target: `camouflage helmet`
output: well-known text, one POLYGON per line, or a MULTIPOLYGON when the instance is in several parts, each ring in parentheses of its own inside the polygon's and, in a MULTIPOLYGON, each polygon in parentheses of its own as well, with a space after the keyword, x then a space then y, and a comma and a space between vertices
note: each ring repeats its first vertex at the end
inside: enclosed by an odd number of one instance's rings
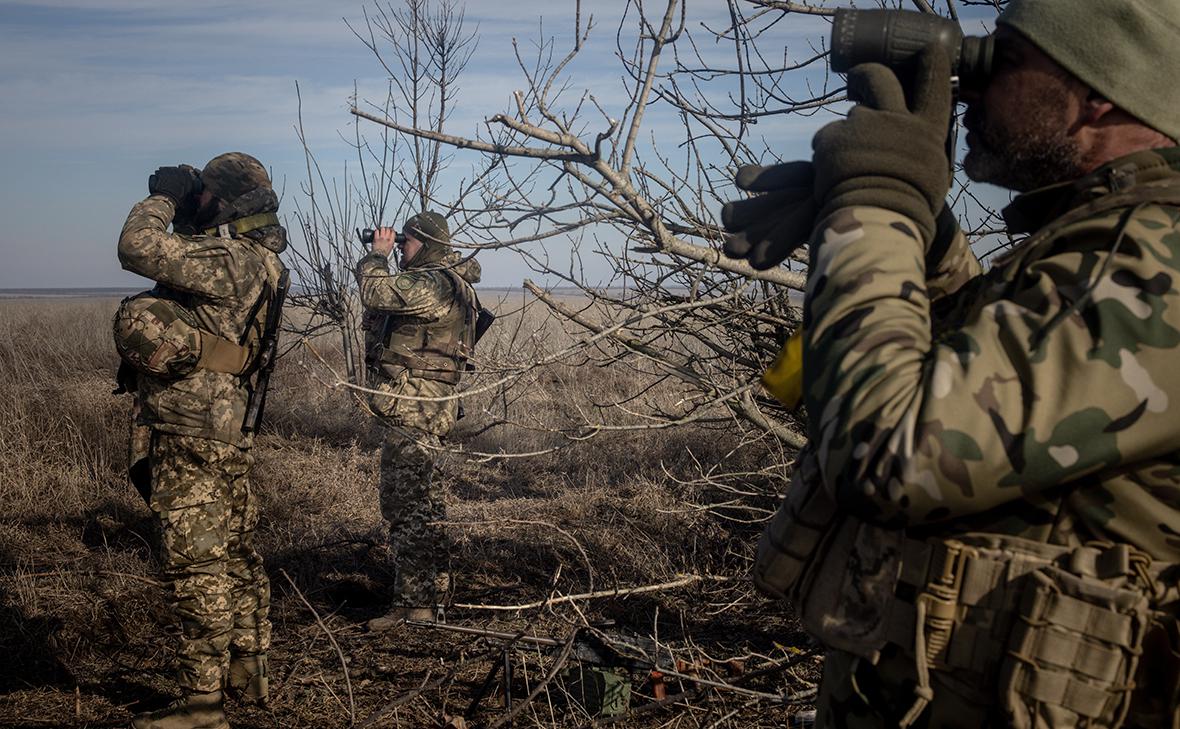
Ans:
POLYGON ((437 212, 429 211, 423 211, 408 219, 402 228, 404 233, 412 236, 426 245, 435 244, 450 245, 450 237, 449 228, 445 217, 437 212))
POLYGON ((202 336, 195 319, 185 308, 172 301, 154 296, 150 291, 123 300, 118 308, 113 321, 113 332, 116 349, 123 360, 141 373, 168 379, 182 377, 196 369, 201 354, 202 336))
POLYGON ((205 187, 221 200, 231 202, 257 189, 272 189, 271 181, 264 167, 256 158, 242 152, 228 152, 215 157, 207 163, 201 172, 201 179, 205 187))

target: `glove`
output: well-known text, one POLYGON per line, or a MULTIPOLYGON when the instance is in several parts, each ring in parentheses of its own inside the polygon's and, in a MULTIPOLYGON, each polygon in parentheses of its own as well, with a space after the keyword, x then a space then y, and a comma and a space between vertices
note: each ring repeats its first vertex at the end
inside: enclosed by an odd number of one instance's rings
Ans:
POLYGON ((880 64, 868 63, 855 66, 848 74, 848 96, 857 103, 846 118, 826 125, 814 136, 815 195, 820 207, 819 220, 840 208, 852 206, 873 206, 892 210, 914 221, 922 233, 924 245, 929 245, 935 234, 935 213, 943 208, 951 177, 945 146, 952 109, 950 61, 943 49, 932 45, 919 54, 910 87, 913 92, 908 106, 904 89, 894 72, 880 64))
POLYGON ((722 224, 728 233, 722 251, 729 257, 747 260, 755 270, 765 270, 780 264, 797 248, 808 240, 816 219, 816 205, 813 197, 814 169, 810 162, 796 161, 769 166, 747 165, 740 168, 735 177, 735 186, 744 191, 764 194, 724 203, 721 213, 722 224))
POLYGON ((160 167, 149 177, 148 186, 149 194, 162 194, 172 199, 178 206, 202 189, 199 176, 193 167, 186 165, 171 167, 160 167))

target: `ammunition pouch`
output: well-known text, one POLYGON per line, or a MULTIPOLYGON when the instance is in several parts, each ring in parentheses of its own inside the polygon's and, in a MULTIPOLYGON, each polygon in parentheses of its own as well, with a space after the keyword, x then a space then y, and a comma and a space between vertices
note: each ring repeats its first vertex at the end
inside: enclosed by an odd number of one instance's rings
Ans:
POLYGON ((257 358, 257 348, 248 342, 237 343, 202 329, 193 314, 179 302, 160 296, 153 290, 123 299, 116 312, 113 323, 113 332, 116 349, 125 363, 138 372, 160 379, 179 379, 198 369, 203 369, 242 376, 249 373, 257 358))
POLYGON ((1010 726, 1020 729, 1060 726, 1120 727, 1127 714, 1149 618, 1149 605, 1160 569, 1144 554, 1123 543, 1065 547, 994 534, 966 534, 953 539, 908 543, 896 602, 890 640, 912 651, 920 686, 928 694, 917 702, 910 718, 917 718, 929 697, 929 670, 943 671, 981 689, 993 689, 1010 726), (917 590, 912 602, 901 597, 908 587, 917 590))
POLYGON ((395 345, 383 347, 380 351, 380 362, 387 364, 404 367, 409 371, 411 376, 455 385, 459 383, 463 366, 470 355, 470 349, 461 342, 453 341, 436 343, 430 350, 422 349, 412 350, 395 345))
POLYGON ((798 457, 784 501, 759 541, 753 573, 754 583, 767 595, 787 600, 795 606, 806 629, 829 646, 876 662, 891 632, 891 611, 904 538, 901 531, 883 529, 841 513, 820 482, 817 462, 807 448, 798 457))
MULTIPOLYGON (((366 365, 372 370, 385 365, 406 369, 412 377, 457 385, 471 357, 479 334, 478 325, 482 318, 473 289, 454 272, 444 269, 442 273, 452 280, 457 304, 441 320, 429 321, 378 310, 367 310, 362 318, 362 327, 365 332, 366 365)), ((495 317, 489 311, 483 319, 485 332, 495 317)))
MULTIPOLYGON (((918 718, 934 695, 929 675, 935 670, 981 702, 998 703, 1011 727, 1022 729, 1058 726, 1121 727, 1130 709, 1146 633, 1164 614, 1150 610, 1162 566, 1154 566, 1146 555, 1123 543, 1065 548, 997 534, 964 534, 953 539, 921 541, 847 517, 834 522, 818 551, 827 558, 807 569, 817 577, 803 581, 799 604, 804 625, 824 643, 875 662, 886 644, 893 643, 913 658, 917 677, 916 701, 900 725, 907 726, 918 718)), ((1145 708, 1141 713, 1177 712, 1175 700, 1167 707, 1145 708)))
POLYGON ((933 697, 931 671, 971 699, 1003 710, 1008 725, 1021 729, 1057 726, 1120 727, 1130 714, 1136 725, 1180 727, 1180 623, 1175 602, 1162 606, 1161 585, 1175 585, 1180 566, 1153 564, 1148 556, 1124 543, 1063 547, 997 534, 963 534, 951 539, 916 540, 840 513, 813 473, 814 468, 805 449, 783 503, 759 543, 753 581, 762 591, 793 603, 806 629, 824 644, 876 663, 886 645, 894 644, 913 659, 917 681, 915 703, 900 725, 913 724, 933 697))
POLYGON ((1115 572, 1105 577, 1072 571, 1069 567, 1048 565, 1030 573, 1007 644, 1007 654, 1000 665, 1000 699, 1013 726, 1020 729, 1045 726, 1080 725, 1110 727, 1121 727, 1129 709, 1134 679, 1148 621, 1148 597, 1142 590, 1127 586, 1126 577, 1115 572))
POLYGON ((809 449, 804 449, 794 464, 791 478, 782 504, 761 536, 757 548, 752 574, 753 581, 760 591, 773 598, 789 600, 797 604, 802 593, 806 592, 802 584, 804 575, 811 564, 824 561, 816 556, 818 547, 839 517, 835 503, 822 489, 815 460, 809 449))

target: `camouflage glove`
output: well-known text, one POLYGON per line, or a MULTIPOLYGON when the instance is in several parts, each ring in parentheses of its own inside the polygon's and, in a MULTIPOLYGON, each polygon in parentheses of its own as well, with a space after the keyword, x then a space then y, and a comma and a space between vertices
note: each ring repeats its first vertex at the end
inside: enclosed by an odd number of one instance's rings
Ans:
POLYGON ((747 165, 740 167, 735 177, 735 186, 744 191, 763 194, 739 200, 729 201, 722 207, 721 220, 727 234, 723 250, 727 257, 745 259, 757 270, 765 270, 780 264, 799 246, 806 243, 815 224, 817 206, 813 197, 814 169, 810 162, 796 161, 770 166, 747 165))
POLYGON ((148 186, 149 194, 162 194, 172 199, 178 206, 201 190, 201 184, 199 176, 195 169, 187 165, 168 167, 160 167, 149 177, 148 186))
POLYGON ((930 46, 918 56, 910 86, 912 95, 909 105, 902 84, 891 70, 880 64, 860 64, 848 72, 848 96, 857 103, 845 119, 828 124, 813 137, 814 163, 816 172, 815 195, 821 206, 818 220, 843 207, 868 206, 890 209, 913 220, 923 235, 923 243, 929 245, 935 234, 935 213, 944 206, 951 178, 945 145, 952 109, 950 62, 942 48, 930 46))

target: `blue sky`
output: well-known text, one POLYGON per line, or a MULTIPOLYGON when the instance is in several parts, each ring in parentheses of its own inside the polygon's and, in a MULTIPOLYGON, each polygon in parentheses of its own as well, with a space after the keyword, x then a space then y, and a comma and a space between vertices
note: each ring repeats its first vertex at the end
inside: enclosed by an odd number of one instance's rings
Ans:
MULTIPOLYGON (((297 117, 296 82, 301 86, 304 127, 310 144, 329 174, 337 174, 350 154, 338 135, 352 133, 348 105, 355 81, 365 98, 382 98, 387 82, 383 71, 341 18, 360 23, 363 3, 320 0, 208 0, 198 3, 163 3, 158 0, 0 0, 0 221, 0 288, 35 287, 137 286, 143 280, 120 270, 113 247, 128 209, 146 194, 146 176, 159 165, 186 162, 199 166, 222 151, 241 150, 255 155, 271 169, 277 188, 285 188, 285 211, 305 174, 302 150, 294 129, 297 117)), ((468 25, 479 29, 479 49, 460 82, 464 92, 449 128, 455 133, 473 132, 483 119, 503 109, 523 82, 513 60, 512 38, 528 43, 548 34, 568 38, 573 25, 573 0, 469 0, 467 10, 468 25)), ((621 96, 615 59, 615 22, 622 0, 583 0, 583 14, 601 14, 597 30, 571 74, 575 86, 591 88, 607 107, 621 96)), ((512 252, 486 252, 480 255, 490 285, 517 285, 524 276, 512 252)), ((789 150, 803 150, 822 117, 781 126, 776 143, 789 150)), ((822 20, 801 16, 798 23, 774 30, 786 41, 823 32, 822 20)), ((689 1, 692 18, 722 22, 725 2, 689 1)), ((451 163, 457 176, 480 162, 475 154, 457 153, 451 163)))

